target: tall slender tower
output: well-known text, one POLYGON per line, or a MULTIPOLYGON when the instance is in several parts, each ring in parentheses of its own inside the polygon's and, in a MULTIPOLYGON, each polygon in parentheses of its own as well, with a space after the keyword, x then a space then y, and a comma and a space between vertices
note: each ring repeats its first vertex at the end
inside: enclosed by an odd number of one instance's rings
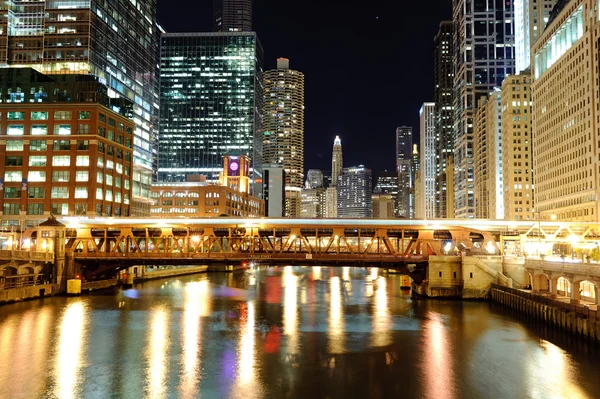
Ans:
POLYGON ((412 127, 403 126, 396 129, 396 152, 398 179, 398 217, 405 218, 411 218, 411 191, 413 183, 412 178, 413 177, 411 164, 412 146, 412 127))
POLYGON ((435 218, 435 209, 436 205, 435 196, 436 167, 435 136, 435 103, 428 102, 424 103, 420 111, 420 135, 421 151, 420 160, 421 180, 422 208, 424 212, 424 216, 429 219, 435 218))
POLYGON ((500 86, 507 75, 514 74, 515 65, 514 56, 514 11, 512 1, 468 0, 453 0, 454 30, 453 36, 454 78, 454 161, 455 175, 454 184, 455 206, 455 218, 475 218, 474 171, 473 146, 474 135, 473 130, 475 114, 479 98, 486 95, 496 87, 500 86))
POLYGON ((447 199, 448 193, 452 195, 453 187, 449 187, 446 178, 447 159, 452 156, 454 146, 453 133, 453 96, 454 74, 452 54, 452 36, 453 28, 452 21, 442 21, 434 40, 435 46, 434 62, 435 82, 434 96, 435 106, 435 142, 436 170, 435 193, 435 210, 437 218, 448 218, 447 199))
POLYGON ((333 147, 332 162, 332 180, 331 184, 335 187, 337 184, 338 177, 342 175, 343 164, 342 149, 341 140, 339 136, 336 136, 333 147))
POLYGON ((304 180, 304 76, 301 72, 289 69, 289 60, 285 58, 278 58, 277 63, 277 69, 266 71, 264 75, 264 122, 263 153, 264 161, 269 164, 278 164, 284 167, 286 179, 285 185, 286 197, 286 216, 293 217, 301 216, 300 193, 302 189, 304 180))
POLYGON ((252 32, 252 0, 213 0, 213 30, 216 32, 252 32))

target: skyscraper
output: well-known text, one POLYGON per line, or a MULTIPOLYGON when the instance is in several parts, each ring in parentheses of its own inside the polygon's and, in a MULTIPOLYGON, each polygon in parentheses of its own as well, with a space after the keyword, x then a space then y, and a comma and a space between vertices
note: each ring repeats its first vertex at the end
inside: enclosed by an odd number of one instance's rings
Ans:
POLYGON ((435 110, 435 126, 436 180, 435 184, 436 218, 447 218, 447 192, 453 193, 453 187, 448 187, 446 177, 447 159, 452 155, 454 146, 453 123, 454 107, 453 100, 454 70, 452 52, 452 36, 453 28, 452 21, 442 21, 434 40, 435 44, 434 60, 435 64, 434 74, 435 84, 434 92, 435 110))
MULTIPOLYGON (((546 28, 532 47, 534 66, 534 80, 531 86, 532 91, 533 155, 535 186, 535 209, 541 219, 549 219, 555 217, 560 220, 598 221, 600 211, 598 198, 600 187, 597 175, 600 168, 598 156, 598 129, 597 122, 600 117, 597 106, 599 85, 598 80, 598 42, 600 38, 600 27, 596 1, 588 0, 559 1, 552 12, 546 28)), ((526 102, 525 97, 510 101, 526 102)))
POLYGON ((436 205, 436 192, 435 188, 436 176, 436 149, 435 124, 436 118, 435 113, 436 103, 424 103, 420 111, 420 136, 421 148, 420 159, 421 187, 420 191, 423 197, 423 209, 425 217, 431 219, 436 217, 436 213, 435 209, 436 205))
POLYGON ((189 174, 205 174, 210 181, 216 182, 223 165, 223 157, 231 153, 248 156, 253 162, 254 173, 251 177, 256 178, 262 158, 262 112, 263 92, 262 49, 255 33, 238 32, 240 33, 167 33, 162 36, 161 49, 161 88, 160 103, 161 111, 159 149, 158 182, 183 182, 189 174))
POLYGON ((338 210, 337 216, 344 218, 370 218, 372 215, 372 177, 371 170, 361 165, 357 167, 344 168, 341 175, 338 180, 337 190, 338 190, 337 196, 338 210))
POLYGON ((398 180, 398 216, 404 218, 411 218, 411 189, 413 184, 412 177, 411 159, 412 151, 412 127, 403 126, 396 129, 396 153, 398 180))
POLYGON ((277 69, 266 71, 264 75, 264 125, 263 148, 263 161, 269 164, 281 164, 286 173, 286 216, 293 217, 300 217, 300 194, 304 181, 304 76, 301 72, 289 69, 289 59, 279 58, 277 62, 277 69))
POLYGON ((504 185, 503 186, 503 204, 504 216, 509 220, 537 220, 534 210, 534 188, 532 134, 531 113, 532 104, 531 99, 531 75, 523 73, 517 76, 508 76, 503 83, 501 99, 502 117, 502 164, 504 185))
POLYGON ((542 33, 549 19, 550 12, 557 0, 514 0, 515 30, 515 67, 517 74, 523 71, 530 67, 531 47, 542 33))
POLYGON ((135 137, 134 150, 133 193, 132 215, 149 214, 150 210, 150 190, 153 168, 153 144, 158 134, 158 95, 156 83, 157 49, 156 0, 134 2, 89 0, 85 1, 63 0, 47 0, 43 1, 2 1, 0 7, 0 66, 31 67, 45 74, 91 74, 97 76, 102 84, 107 84, 109 97, 122 97, 134 102, 135 137))
POLYGON ((252 23, 253 15, 252 0, 213 0, 213 30, 216 32, 252 32, 252 23))
POLYGON ((454 31, 453 36, 453 51, 455 72, 454 81, 454 127, 455 137, 454 158, 455 176, 454 183, 455 205, 455 217, 460 218, 473 218, 475 214, 473 149, 473 121, 476 106, 480 97, 488 94, 495 87, 499 87, 506 76, 514 73, 514 16, 513 3, 509 1, 493 0, 453 0, 454 31))
POLYGON ((343 165, 342 148, 340 136, 336 136, 334 141, 332 159, 332 169, 331 184, 334 188, 337 184, 338 177, 342 174, 343 165))

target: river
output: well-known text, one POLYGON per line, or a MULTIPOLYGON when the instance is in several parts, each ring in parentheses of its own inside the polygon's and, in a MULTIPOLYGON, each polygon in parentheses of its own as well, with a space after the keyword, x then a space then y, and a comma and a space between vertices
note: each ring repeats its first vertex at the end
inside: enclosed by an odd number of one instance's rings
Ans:
POLYGON ((409 292, 400 290, 400 276, 383 276, 378 269, 309 267, 261 268, 252 273, 215 273, 146 282, 128 290, 70 298, 57 297, 0 306, 0 398, 394 398, 600 398, 600 352, 596 345, 545 327, 489 303, 434 300, 411 300, 409 292))

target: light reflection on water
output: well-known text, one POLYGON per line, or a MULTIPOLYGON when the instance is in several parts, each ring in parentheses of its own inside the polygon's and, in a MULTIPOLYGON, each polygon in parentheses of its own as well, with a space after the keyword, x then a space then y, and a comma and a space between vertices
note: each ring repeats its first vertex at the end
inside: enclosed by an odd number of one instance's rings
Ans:
POLYGON ((77 301, 69 304, 65 310, 60 323, 59 340, 55 358, 56 362, 54 377, 57 379, 57 387, 55 393, 57 397, 66 399, 79 397, 79 393, 83 388, 82 383, 84 380, 81 375, 84 359, 82 357, 82 353, 85 348, 87 337, 86 338, 89 314, 83 302, 77 301))
POLYGON ((68 298, 57 297, 0 307, 0 398, 77 398, 84 397, 211 398, 314 397, 351 398, 420 397, 445 399, 467 397, 600 397, 598 357, 595 346, 563 337, 560 345, 535 334, 547 334, 535 326, 527 327, 483 303, 444 301, 413 301, 400 290, 400 276, 388 276, 373 268, 262 268, 251 274, 212 274, 145 283, 127 294, 68 298))

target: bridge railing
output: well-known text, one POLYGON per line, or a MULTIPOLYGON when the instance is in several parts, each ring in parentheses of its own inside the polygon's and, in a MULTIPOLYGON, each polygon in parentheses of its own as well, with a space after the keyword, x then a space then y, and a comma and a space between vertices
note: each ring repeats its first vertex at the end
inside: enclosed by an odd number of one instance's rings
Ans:
POLYGON ((43 252, 24 250, 0 250, 0 259, 13 260, 41 261, 54 261, 54 252, 43 252))
POLYGON ((539 303, 550 306, 555 307, 567 312, 573 312, 579 317, 586 318, 595 321, 600 321, 600 315, 598 311, 590 309, 588 306, 569 303, 548 297, 548 294, 528 292, 516 289, 501 286, 496 284, 492 284, 492 289, 504 292, 539 303))
POLYGON ((600 276, 600 265, 588 263, 580 263, 556 262, 540 260, 535 260, 527 259, 525 266, 529 268, 553 271, 569 273, 575 274, 590 275, 600 276))

